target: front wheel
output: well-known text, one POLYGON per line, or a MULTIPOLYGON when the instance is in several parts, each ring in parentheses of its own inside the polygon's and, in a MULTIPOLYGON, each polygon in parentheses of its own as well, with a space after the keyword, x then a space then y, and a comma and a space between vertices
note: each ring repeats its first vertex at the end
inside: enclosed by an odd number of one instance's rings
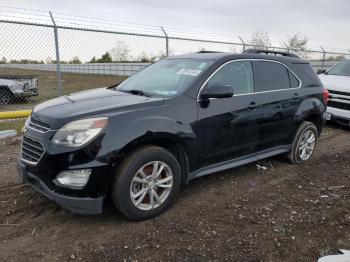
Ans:
POLYGON ((125 216, 133 220, 145 220, 156 216, 160 214, 170 207, 174 200, 176 195, 180 188, 181 180, 181 171, 180 166, 176 158, 166 149, 156 146, 147 145, 139 148, 130 153, 122 162, 119 166, 112 182, 111 195, 114 206, 125 216))
POLYGON ((294 164, 301 164, 311 159, 316 147, 318 140, 318 131, 316 127, 312 122, 304 121, 300 126, 296 134, 292 145, 291 150, 287 155, 287 159, 294 164))
POLYGON ((10 95, 9 91, 5 90, 0 90, 0 104, 9 104, 11 101, 11 93, 10 95))

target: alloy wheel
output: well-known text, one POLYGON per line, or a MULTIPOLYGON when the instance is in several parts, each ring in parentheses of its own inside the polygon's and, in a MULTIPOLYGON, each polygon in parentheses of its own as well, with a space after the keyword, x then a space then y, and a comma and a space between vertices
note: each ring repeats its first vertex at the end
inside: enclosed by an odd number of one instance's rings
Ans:
POLYGON ((300 140, 298 150, 300 159, 304 161, 308 160, 312 155, 314 151, 316 143, 316 135, 314 131, 309 129, 305 131, 300 140))
POLYGON ((131 200, 135 207, 141 210, 152 210, 158 207, 164 203, 170 194, 173 184, 173 175, 170 167, 165 163, 161 161, 153 161, 144 165, 137 171, 132 180, 130 187, 130 196, 131 200))

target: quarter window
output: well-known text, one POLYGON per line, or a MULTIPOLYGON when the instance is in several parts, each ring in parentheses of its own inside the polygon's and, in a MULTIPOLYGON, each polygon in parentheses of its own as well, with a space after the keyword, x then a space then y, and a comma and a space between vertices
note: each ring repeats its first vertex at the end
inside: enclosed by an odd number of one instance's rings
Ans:
POLYGON ((260 72, 260 81, 261 91, 268 91, 275 90, 286 89, 290 88, 290 82, 287 68, 281 64, 273 62, 258 61, 258 65, 260 72))
POLYGON ((212 77, 210 79, 207 84, 208 86, 215 85, 227 85, 232 86, 235 95, 238 94, 243 94, 250 93, 254 92, 254 83, 252 65, 250 61, 239 61, 235 62, 232 62, 225 65, 212 77))
POLYGON ((297 79, 293 73, 288 70, 288 72, 290 80, 290 86, 291 88, 295 88, 299 87, 300 83, 298 79, 297 79))

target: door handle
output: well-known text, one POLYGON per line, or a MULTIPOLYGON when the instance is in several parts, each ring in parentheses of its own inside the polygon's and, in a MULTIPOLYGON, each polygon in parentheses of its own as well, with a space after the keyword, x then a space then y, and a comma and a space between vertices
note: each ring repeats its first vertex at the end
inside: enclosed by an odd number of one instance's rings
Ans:
POLYGON ((249 109, 252 110, 253 110, 259 107, 259 104, 258 104, 253 101, 254 102, 251 102, 248 106, 249 109))

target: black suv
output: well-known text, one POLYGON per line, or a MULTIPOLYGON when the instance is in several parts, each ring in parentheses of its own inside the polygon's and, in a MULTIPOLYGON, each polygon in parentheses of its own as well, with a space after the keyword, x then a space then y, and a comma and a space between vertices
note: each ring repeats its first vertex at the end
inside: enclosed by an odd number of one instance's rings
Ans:
POLYGON ((19 161, 19 173, 23 179, 47 197, 73 212, 84 214, 101 214, 104 200, 108 195, 117 209, 124 215, 133 220, 143 220, 159 215, 171 205, 181 186, 192 179, 280 154, 285 154, 291 163, 304 163, 311 158, 324 123, 328 93, 311 67, 309 63, 291 54, 261 50, 249 50, 241 54, 206 52, 170 57, 150 65, 118 85, 81 92, 57 98, 36 106, 26 124, 19 161))

